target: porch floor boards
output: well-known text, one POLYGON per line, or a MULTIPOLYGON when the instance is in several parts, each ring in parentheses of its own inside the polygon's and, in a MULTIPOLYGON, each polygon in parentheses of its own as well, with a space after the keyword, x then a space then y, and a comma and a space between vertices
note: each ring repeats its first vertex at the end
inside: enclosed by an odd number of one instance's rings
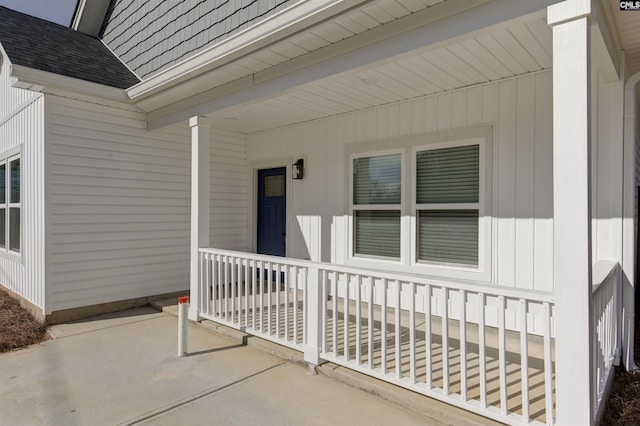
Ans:
MULTIPOLYGON (((373 376, 384 376, 404 380, 408 383, 427 384, 427 359, 426 322, 424 314, 416 312, 415 331, 415 376, 411 378, 411 343, 408 311, 401 309, 400 322, 400 362, 396 363, 395 309, 388 307, 386 318, 386 371, 382 371, 383 344, 382 331, 382 308, 374 304, 372 322, 372 365, 369 364, 369 323, 367 302, 361 302, 360 333, 360 356, 357 360, 358 336, 355 301, 348 302, 348 356, 345 360, 345 330, 344 299, 339 297, 337 301, 336 322, 336 333, 337 345, 333 346, 334 321, 333 300, 327 301, 325 354, 340 360, 343 365, 354 365, 364 369, 373 370, 373 376)), ((268 290, 256 297, 256 311, 254 316, 251 293, 246 306, 246 294, 236 296, 234 317, 228 309, 227 316, 225 321, 225 303, 223 298, 222 310, 210 308, 208 318, 287 345, 303 350, 304 340, 304 326, 303 291, 299 289, 297 299, 297 321, 294 314, 295 306, 293 292, 289 293, 288 305, 285 301, 285 290, 271 293, 271 317, 269 318, 268 290), (267 328, 271 320, 271 331, 267 328)), ((529 384, 529 413, 531 419, 546 424, 543 349, 541 338, 529 334, 528 380, 529 384)), ((505 339, 506 355, 507 412, 522 416, 521 365, 519 332, 508 332, 505 339)), ((485 363, 486 369, 486 406, 500 408, 500 370, 497 330, 486 327, 485 363)), ((478 343, 478 324, 466 323, 466 341, 467 401, 474 400, 480 402, 480 359, 478 343)), ((449 320, 448 352, 449 382, 449 394, 461 395, 462 390, 460 325, 458 320, 449 320)), ((444 371, 441 317, 431 316, 431 388, 444 389, 444 371)), ((228 297, 229 310, 233 303, 228 297)))

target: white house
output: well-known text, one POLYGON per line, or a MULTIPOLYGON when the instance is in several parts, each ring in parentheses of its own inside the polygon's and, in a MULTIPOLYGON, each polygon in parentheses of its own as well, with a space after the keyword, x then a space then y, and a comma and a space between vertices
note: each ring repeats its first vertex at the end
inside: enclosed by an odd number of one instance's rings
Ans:
POLYGON ((633 353, 638 167, 638 82, 640 78, 640 13, 635 2, 608 0, 230 0, 202 1, 80 0, 71 30, 0 7, 0 181, 5 188, 0 197, 0 281, 52 321, 141 302, 149 297, 191 289, 190 319, 216 321, 302 351, 310 365, 330 361, 508 424, 595 424, 601 415, 615 365, 636 369, 633 353))

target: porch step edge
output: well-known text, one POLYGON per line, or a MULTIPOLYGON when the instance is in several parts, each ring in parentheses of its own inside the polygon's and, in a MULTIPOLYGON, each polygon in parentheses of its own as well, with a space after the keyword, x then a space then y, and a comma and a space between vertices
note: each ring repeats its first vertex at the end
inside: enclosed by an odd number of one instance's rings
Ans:
POLYGON ((470 426, 483 425, 490 426, 503 425, 501 423, 470 412, 395 385, 330 362, 327 362, 317 367, 318 372, 328 377, 353 387, 375 395, 394 404, 421 415, 433 421, 433 424, 456 426, 470 426))

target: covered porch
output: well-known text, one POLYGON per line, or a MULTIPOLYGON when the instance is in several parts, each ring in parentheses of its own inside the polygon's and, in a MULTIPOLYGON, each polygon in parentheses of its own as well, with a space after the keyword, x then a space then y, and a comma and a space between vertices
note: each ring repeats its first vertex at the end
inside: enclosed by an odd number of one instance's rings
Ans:
POLYGON ((622 354, 628 368, 634 365, 631 355, 620 353, 634 321, 621 317, 623 293, 633 289, 633 241, 622 241, 633 215, 622 191, 634 186, 635 171, 629 171, 629 146, 623 146, 622 111, 627 65, 612 46, 611 9, 602 1, 400 1, 359 3, 313 26, 156 93, 140 87, 138 104, 148 110, 148 129, 189 121, 192 136, 191 319, 216 321, 303 352, 310 366, 330 361, 508 424, 588 424, 596 422, 602 410, 602 400, 622 354), (261 247, 261 197, 265 197, 265 171, 283 170, 272 191, 283 200, 284 221, 267 240, 282 239, 280 257, 261 247), (436 152, 444 176, 460 164, 473 172, 469 182, 440 188, 459 197, 432 200, 420 185, 436 185, 426 159, 436 152), (371 169, 388 161, 395 177, 379 178, 383 189, 374 186, 371 169), (356 182, 365 164, 369 171, 364 199, 356 182), (294 177, 294 164, 304 164, 302 175, 294 177))

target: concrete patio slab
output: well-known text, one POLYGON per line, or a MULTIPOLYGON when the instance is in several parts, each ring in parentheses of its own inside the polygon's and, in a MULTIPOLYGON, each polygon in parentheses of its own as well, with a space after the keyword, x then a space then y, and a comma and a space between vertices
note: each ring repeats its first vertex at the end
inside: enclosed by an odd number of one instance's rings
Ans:
POLYGON ((306 376, 304 368, 286 362, 272 355, 207 331, 193 324, 189 324, 189 356, 177 358, 177 318, 147 308, 139 308, 52 327, 53 340, 22 350, 0 355, 0 425, 59 425, 200 424, 390 424, 443 424, 440 420, 428 418, 323 376, 306 376))

